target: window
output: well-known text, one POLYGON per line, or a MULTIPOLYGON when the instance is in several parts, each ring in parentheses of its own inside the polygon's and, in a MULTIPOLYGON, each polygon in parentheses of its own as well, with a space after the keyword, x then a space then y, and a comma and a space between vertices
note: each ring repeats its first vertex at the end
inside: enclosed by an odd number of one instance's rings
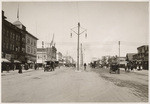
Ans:
POLYGON ((5 34, 5 28, 3 28, 2 31, 3 34, 5 34))
POLYGON ((8 49, 8 43, 6 43, 6 49, 8 49))
POLYGON ((22 52, 25 52, 25 48, 22 48, 22 52))
POLYGON ((9 30, 7 30, 6 36, 9 36, 9 30))
POLYGON ((36 54, 36 49, 34 49, 34 54, 36 54))
POLYGON ((22 42, 25 42, 25 38, 23 36, 22 38, 22 42))
POLYGON ((12 50, 14 50, 14 44, 12 44, 12 50))
POLYGON ((18 47, 18 53, 20 51, 20 47, 18 47))
POLYGON ((12 50, 12 44, 10 44, 10 50, 12 50))
POLYGON ((30 53, 30 48, 31 47, 27 46, 27 53, 30 53))
POLYGON ((27 43, 30 44, 30 38, 27 38, 27 43))
POLYGON ((16 42, 18 39, 18 35, 16 33, 16 42))
POLYGON ((18 35, 18 41, 20 41, 20 35, 18 35))
POLYGON ((31 53, 33 53, 33 48, 31 46, 31 53))
POLYGON ((4 41, 3 43, 3 48, 7 47, 6 46, 6 43, 4 41))
POLYGON ((18 48, 17 45, 15 51, 18 51, 18 48))
POLYGON ((31 40, 31 46, 33 43, 32 38, 31 40))
POLYGON ((15 34, 13 32, 13 39, 15 39, 15 34))
POLYGON ((36 46, 36 42, 34 40, 34 46, 36 46))

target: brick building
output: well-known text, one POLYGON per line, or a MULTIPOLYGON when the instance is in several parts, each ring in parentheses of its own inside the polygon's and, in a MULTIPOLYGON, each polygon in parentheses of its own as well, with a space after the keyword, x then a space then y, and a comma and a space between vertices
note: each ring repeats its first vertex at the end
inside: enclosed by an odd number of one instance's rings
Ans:
POLYGON ((148 69, 149 57, 148 59, 149 55, 149 49, 148 45, 144 45, 137 48, 138 53, 133 56, 134 60, 137 61, 137 64, 141 65, 143 69, 148 69))
POLYGON ((2 58, 7 59, 12 63, 19 62, 23 62, 24 64, 25 60, 25 56, 24 58, 25 54, 25 29, 27 28, 25 28, 22 30, 17 27, 8 21, 7 21, 5 16, 4 15, 4 11, 2 11, 2 58))

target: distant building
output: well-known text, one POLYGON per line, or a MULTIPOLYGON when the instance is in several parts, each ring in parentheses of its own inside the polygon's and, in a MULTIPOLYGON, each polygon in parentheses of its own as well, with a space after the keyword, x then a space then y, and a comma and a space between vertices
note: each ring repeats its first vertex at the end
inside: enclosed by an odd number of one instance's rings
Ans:
POLYGON ((43 64, 46 60, 47 62, 47 52, 46 48, 37 48, 37 58, 36 62, 40 65, 38 66, 42 66, 42 62, 43 64))
POLYGON ((63 56, 61 52, 58 52, 57 55, 57 61, 59 61, 59 63, 63 63, 63 56))
POLYGON ((46 48, 37 48, 37 53, 36 62, 39 64, 41 64, 45 62, 46 61, 56 61, 56 54, 57 50, 53 45, 50 49, 50 47, 46 48))
POLYGON ((53 47, 52 45, 51 50, 51 54, 52 54, 51 56, 51 60, 56 61, 56 58, 57 50, 54 45, 53 47))
POLYGON ((118 60, 121 68, 122 66, 124 69, 125 65, 127 65, 126 57, 117 57, 118 60))
POLYGON ((126 61, 134 61, 134 60, 133 56, 137 53, 127 53, 126 56, 126 61))

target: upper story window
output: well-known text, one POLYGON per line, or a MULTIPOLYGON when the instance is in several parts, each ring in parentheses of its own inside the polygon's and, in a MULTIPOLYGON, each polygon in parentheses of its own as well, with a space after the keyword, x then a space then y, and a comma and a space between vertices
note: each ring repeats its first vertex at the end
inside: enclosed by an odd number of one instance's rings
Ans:
POLYGON ((27 50, 27 52, 30 53, 30 47, 28 45, 27 50))
POLYGON ((18 53, 20 51, 20 47, 18 47, 18 53))
POLYGON ((12 38, 15 39, 15 35, 16 34, 12 33, 12 38))
POLYGON ((7 30, 6 36, 9 36, 9 30, 7 30))
POLYGON ((12 46, 12 50, 14 50, 14 43, 12 46))
POLYGON ((30 39, 31 38, 27 37, 27 43, 30 44, 30 39))
POLYGON ((5 28, 3 28, 2 31, 3 34, 5 34, 5 28))
POLYGON ((20 35, 18 35, 18 41, 20 41, 20 35))
POLYGON ((15 51, 18 51, 18 47, 16 47, 15 51))
POLYGON ((34 40, 34 46, 36 46, 36 42, 34 40))
POLYGON ((16 42, 18 39, 18 35, 16 33, 16 42))
POLYGON ((2 47, 5 48, 6 47, 6 43, 5 42, 1 43, 3 44, 2 47))
POLYGON ((33 53, 33 48, 31 46, 31 53, 33 53))
POLYGON ((36 49, 34 49, 34 54, 36 54, 36 49))

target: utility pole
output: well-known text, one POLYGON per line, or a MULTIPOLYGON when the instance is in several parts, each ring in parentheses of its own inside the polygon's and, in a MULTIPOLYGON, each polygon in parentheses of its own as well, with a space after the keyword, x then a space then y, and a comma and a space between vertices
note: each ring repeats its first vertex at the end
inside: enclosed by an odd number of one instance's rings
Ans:
MULTIPOLYGON (((119 67, 120 65, 120 41, 118 42, 119 46, 119 67)), ((118 70, 118 74, 120 74, 120 67, 118 70)))
POLYGON ((82 67, 83 65, 83 53, 82 46, 82 42, 81 44, 81 62, 80 63, 82 67))
POLYGON ((43 65, 43 61, 44 49, 44 41, 42 41, 42 69, 44 69, 43 65))
MULTIPOLYGON (((77 33, 78 38, 77 39, 77 71, 79 71, 79 46, 80 40, 79 42, 80 36, 81 34, 87 31, 87 30, 81 27, 79 22, 78 21, 78 26, 71 29, 71 31, 73 31, 76 35, 77 33), (77 32, 72 29, 77 28, 78 28, 78 32, 77 32), (80 34, 80 28, 84 29, 83 30, 80 34)), ((87 35, 88 34, 85 34, 85 38, 87 35)), ((71 36, 72 38, 72 34, 71 32, 71 36)))

